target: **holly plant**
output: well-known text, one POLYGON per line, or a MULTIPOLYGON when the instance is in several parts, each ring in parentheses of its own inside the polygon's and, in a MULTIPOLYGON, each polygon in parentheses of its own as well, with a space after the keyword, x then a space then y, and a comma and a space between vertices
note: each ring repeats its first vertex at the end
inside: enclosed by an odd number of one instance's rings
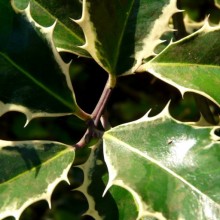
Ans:
MULTIPOLYGON (((51 219, 86 219, 133 220, 215 220, 220 219, 220 141, 219 133, 220 81, 220 26, 212 16, 206 13, 199 17, 193 10, 187 10, 187 1, 169 0, 46 0, 0 0, 0 113, 3 117, 11 112, 21 112, 26 118, 23 130, 39 119, 58 118, 63 121, 65 117, 75 118, 87 128, 78 140, 72 143, 46 139, 24 140, 0 139, 0 219, 11 218, 20 219, 22 213, 38 201, 45 200, 53 210, 52 196, 57 185, 64 181, 69 182, 69 175, 80 170, 82 174, 82 183, 69 192, 69 196, 77 192, 83 195, 87 206, 85 210, 77 216, 59 218, 55 216, 51 219), (87 72, 103 89, 95 107, 91 112, 84 108, 75 89, 77 83, 72 75, 77 71, 77 62, 85 61, 84 66, 91 62, 101 69, 100 73, 106 78, 105 87, 92 68, 86 68, 87 72), (139 109, 132 105, 124 105, 123 114, 119 111, 112 111, 115 99, 111 98, 122 80, 131 77, 130 83, 124 83, 124 89, 141 99, 145 113, 138 114, 139 109), (159 112, 153 112, 153 102, 159 99, 154 93, 154 88, 166 96, 165 88, 174 89, 186 103, 177 102, 175 94, 168 97, 159 112), (149 81, 146 85, 148 93, 142 96, 137 91, 139 81, 133 90, 131 81, 145 76, 149 81), (120 116, 128 114, 132 111, 137 112, 138 118, 122 122, 112 126, 111 121, 120 116), (189 114, 199 113, 197 120, 184 120, 187 108, 186 104, 191 107, 189 114), (151 100, 152 110, 145 108, 150 105, 147 100, 151 100), (172 114, 174 104, 179 109, 172 114), (75 57, 73 62, 64 57, 75 57), (161 82, 164 86, 156 86, 156 82, 161 82), (80 154, 86 154, 83 161, 80 154), (187 100, 189 93, 192 99, 187 100)), ((220 0, 214 0, 212 6, 219 18, 220 0)), ((76 200, 68 206, 78 207, 80 202, 76 200)), ((86 71, 80 71, 82 79, 86 71)), ((89 92, 85 97, 85 102, 90 96, 89 92)))

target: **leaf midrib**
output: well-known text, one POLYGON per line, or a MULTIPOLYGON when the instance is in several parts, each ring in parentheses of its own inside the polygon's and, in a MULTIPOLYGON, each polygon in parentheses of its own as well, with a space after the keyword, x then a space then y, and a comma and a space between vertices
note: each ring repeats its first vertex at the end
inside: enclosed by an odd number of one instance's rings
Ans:
POLYGON ((203 196, 207 197, 214 202, 211 198, 202 192, 190 183, 187 180, 180 176, 170 169, 166 167, 160 162, 153 158, 145 154, 138 150, 139 149, 134 148, 128 144, 121 140, 116 137, 115 137, 108 133, 105 133, 103 137, 104 139, 108 139, 113 142, 117 143, 117 141, 121 145, 128 149, 134 153, 144 158, 154 164, 158 166, 163 170, 167 172, 171 175, 178 179, 180 181, 187 185, 189 187, 197 193, 203 196))
POLYGON ((132 10, 134 4, 134 0, 133 1, 131 4, 131 6, 127 14, 127 17, 124 23, 119 39, 118 43, 116 49, 117 47, 115 58, 113 64, 113 69, 115 70, 117 65, 120 52, 120 49, 123 37, 124 37, 125 30, 130 16, 130 14, 132 10))
MULTIPOLYGON (((71 152, 69 151, 74 151, 69 149, 71 148, 68 147, 67 148, 61 151, 57 154, 55 155, 57 156, 52 157, 49 159, 38 165, 31 168, 32 169, 27 169, 27 170, 21 173, 6 181, 0 184, 0 188, 3 185, 7 184, 14 181, 19 178, 22 177, 27 174, 38 169, 38 168, 41 169, 41 167, 46 165, 50 163, 54 160, 64 155, 65 154, 71 152)), ((46 143, 48 143, 47 141, 46 143)), ((31 141, 30 142, 31 144, 31 141)))
POLYGON ((210 64, 206 64, 192 63, 173 63, 157 62, 154 62, 150 63, 150 66, 161 66, 176 67, 186 67, 190 66, 193 67, 191 66, 195 67, 193 66, 197 67, 195 66, 199 67, 212 68, 220 69, 220 66, 212 64, 208 65, 210 64))
POLYGON ((22 68, 6 55, 1 52, 0 51, 0 55, 5 59, 20 72, 28 78, 34 83, 49 94, 60 102, 64 105, 71 109, 72 111, 73 109, 73 105, 65 100, 60 96, 56 94, 51 90, 35 78, 28 73, 30 72, 28 72, 22 68))

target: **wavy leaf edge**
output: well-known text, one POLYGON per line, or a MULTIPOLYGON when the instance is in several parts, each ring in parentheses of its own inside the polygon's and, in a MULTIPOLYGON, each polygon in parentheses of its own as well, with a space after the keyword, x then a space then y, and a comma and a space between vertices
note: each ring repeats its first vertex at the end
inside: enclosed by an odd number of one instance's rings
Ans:
MULTIPOLYGON (((155 218, 159 220, 168 220, 168 219, 164 217, 162 213, 158 212, 153 212, 146 210, 148 209, 148 205, 142 200, 141 196, 137 194, 137 192, 123 182, 123 180, 116 179, 117 175, 117 172, 112 166, 109 162, 105 153, 106 150, 105 139, 114 138, 111 134, 107 134, 113 129, 116 129, 124 127, 131 124, 137 124, 142 122, 153 121, 159 119, 165 120, 166 119, 170 119, 174 121, 179 124, 183 124, 194 127, 195 129, 199 129, 210 128, 210 135, 211 143, 209 147, 215 142, 219 141, 220 137, 215 134, 215 130, 220 128, 220 126, 216 126, 212 127, 208 126, 199 126, 199 122, 182 122, 175 119, 171 116, 169 112, 169 108, 170 102, 168 102, 168 103, 164 109, 158 115, 150 117, 149 116, 151 110, 148 111, 144 116, 137 120, 120 125, 117 126, 104 133, 103 139, 103 143, 104 159, 106 163, 108 171, 109 176, 107 185, 106 186, 105 190, 103 193, 103 197, 107 191, 113 186, 115 185, 121 187, 125 189, 131 193, 137 206, 138 210, 138 215, 137 220, 139 220, 145 217, 150 217, 155 218)), ((182 181, 188 186, 194 190, 201 195, 201 196, 204 200, 208 200, 207 199, 203 193, 186 180, 168 168, 165 167, 156 160, 152 159, 154 158, 149 157, 149 160, 153 163, 157 164, 161 167, 165 168, 166 171, 172 174, 182 181)), ((138 151, 140 150, 133 149, 131 150, 139 154, 143 153, 138 151)), ((215 203, 219 208, 220 210, 220 205, 219 205, 215 203)), ((127 144, 123 142, 123 144, 127 145, 127 144)), ((129 149, 131 148, 129 144, 129 149)), ((119 141, 121 140, 116 139, 119 141)))
POLYGON ((26 9, 22 10, 18 9, 15 5, 14 0, 11 0, 11 5, 16 14, 20 14, 26 17, 27 21, 31 23, 33 27, 34 28, 39 30, 45 37, 52 50, 54 57, 57 62, 59 66, 61 71, 65 76, 68 88, 69 88, 72 93, 73 100, 76 106, 75 112, 71 113, 56 113, 38 112, 34 112, 32 111, 28 108, 27 107, 16 104, 2 103, 4 102, 0 101, 0 115, 2 115, 10 111, 16 111, 25 114, 26 118, 26 122, 24 126, 27 126, 32 119, 42 117, 56 117, 74 114, 80 118, 82 119, 88 117, 89 117, 86 113, 82 111, 78 105, 77 105, 74 91, 72 85, 69 73, 69 67, 70 69, 71 60, 69 63, 65 63, 62 59, 56 48, 54 44, 53 37, 53 35, 54 29, 56 25, 56 21, 55 20, 54 24, 48 27, 44 27, 39 24, 35 22, 31 15, 30 8, 30 2, 28 5, 26 9))
MULTIPOLYGON (((17 203, 15 202, 10 205, 6 210, 0 213, 0 219, 3 219, 7 217, 13 217, 17 220, 19 220, 24 210, 31 205, 39 201, 45 201, 47 202, 50 209, 51 209, 51 200, 52 194, 57 186, 57 185, 63 181, 69 184, 70 184, 68 177, 68 173, 72 165, 73 161, 71 161, 66 167, 63 171, 59 177, 58 177, 53 181, 49 183, 48 182, 48 186, 42 194, 37 195, 37 196, 32 198, 32 197, 25 201, 21 207, 17 208, 17 203)), ((74 152, 74 148, 70 146, 59 142, 45 141, 41 141, 37 140, 33 141, 10 141, 0 140, 0 152, 5 146, 24 145, 25 145, 29 143, 32 144, 52 144, 65 145, 66 149, 62 151, 61 155, 68 151, 69 152, 74 152)), ((30 171, 26 171, 24 175, 28 173, 36 170, 36 167, 34 167, 29 170, 30 171)), ((8 182, 7 180, 6 182, 0 184, 4 184, 8 182)), ((19 176, 14 178, 14 179, 19 178, 19 176)), ((44 162, 48 164, 48 161, 44 162)), ((13 178, 12 180, 9 181, 13 181, 13 178)), ((75 153, 72 154, 75 155, 75 153)))
POLYGON ((88 215, 92 217, 97 220, 101 220, 105 219, 101 216, 99 214, 95 207, 95 201, 93 197, 89 194, 88 189, 88 188, 92 181, 91 178, 91 172, 93 172, 92 170, 95 165, 97 157, 96 154, 96 150, 100 145, 100 143, 98 143, 90 147, 91 151, 89 156, 85 163, 81 164, 82 165, 74 166, 82 170, 84 175, 84 180, 82 185, 75 189, 74 190, 74 191, 78 191, 82 193, 83 193, 87 200, 88 204, 88 208, 86 212, 82 214, 84 215, 82 216, 88 215))
MULTIPOLYGON (((143 38, 141 43, 143 44, 142 49, 143 50, 135 51, 133 55, 136 61, 136 64, 128 70, 121 74, 121 76, 132 74, 139 68, 143 61, 143 60, 156 55, 155 50, 157 46, 165 41, 160 39, 164 33, 169 32, 175 31, 169 25, 169 21, 173 14, 183 12, 176 7, 176 0, 170 0, 169 4, 165 5, 159 18, 155 20, 152 28, 148 35, 144 38, 143 38)), ((96 42, 100 44, 102 43, 97 40, 97 36, 96 29, 90 18, 89 9, 89 3, 85 0, 83 0, 83 9, 81 18, 77 20, 73 19, 71 20, 78 24, 82 29, 84 33, 85 39, 85 44, 79 47, 88 52, 99 65, 110 75, 115 75, 108 69, 110 68, 103 64, 101 60, 100 55, 95 46, 96 42)))
POLYGON ((220 23, 219 25, 211 26, 207 17, 204 22, 203 26, 199 29, 193 33, 179 40, 174 42, 172 40, 170 43, 167 47, 151 60, 140 66, 137 71, 138 73, 141 72, 148 72, 156 77, 161 80, 173 86, 179 90, 183 98, 186 92, 190 92, 199 94, 207 98, 220 107, 220 103, 219 103, 209 95, 207 93, 197 90, 185 87, 180 85, 169 79, 164 78, 161 74, 157 72, 152 68, 151 67, 151 62, 153 65, 154 60, 164 52, 169 49, 169 47, 185 41, 198 35, 207 33, 215 31, 220 31, 220 23))

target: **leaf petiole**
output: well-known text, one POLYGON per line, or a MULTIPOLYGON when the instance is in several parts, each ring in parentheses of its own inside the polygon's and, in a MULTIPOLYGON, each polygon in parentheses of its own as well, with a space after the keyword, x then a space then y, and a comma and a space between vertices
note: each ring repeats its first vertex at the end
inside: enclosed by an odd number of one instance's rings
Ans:
POLYGON ((109 75, 108 81, 107 81, 103 91, 99 100, 94 110, 91 115, 91 119, 89 119, 87 123, 88 125, 88 127, 85 133, 78 143, 75 144, 74 147, 79 148, 81 148, 85 146, 89 143, 92 138, 101 138, 103 134, 103 132, 98 130, 97 127, 104 110, 112 92, 113 88, 114 88, 116 83, 116 79, 114 76, 110 75, 109 75))

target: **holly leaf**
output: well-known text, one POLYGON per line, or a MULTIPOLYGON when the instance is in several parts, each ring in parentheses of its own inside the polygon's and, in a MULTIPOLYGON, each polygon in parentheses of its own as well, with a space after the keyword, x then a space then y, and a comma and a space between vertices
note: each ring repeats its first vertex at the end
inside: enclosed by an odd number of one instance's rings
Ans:
POLYGON ((45 28, 37 24, 32 18, 30 12, 30 7, 22 11, 17 9, 7 1, 6 2, 2 1, 0 4, 0 86, 0 115, 1 115, 8 111, 16 111, 23 112, 27 117, 27 121, 30 121, 33 117, 54 116, 70 114, 75 114, 80 117, 83 117, 83 112, 78 106, 76 102, 74 93, 69 75, 69 65, 63 62, 54 45, 52 37, 55 24, 50 27, 45 28))
MULTIPOLYGON (((136 204, 134 199, 133 198, 131 193, 126 189, 115 185, 111 187, 108 192, 111 194, 114 199, 118 209, 118 216, 117 220, 125 220, 123 219, 129 220, 135 220, 138 212, 136 204)), ((110 217, 109 220, 111 219, 110 217)), ((107 178, 105 179, 107 180, 107 178)), ((107 183, 107 181, 105 182, 107 183)), ((105 195, 104 196, 105 198, 105 195)))
POLYGON ((189 219, 199 220, 204 219, 218 219, 220 215, 220 188, 219 184, 220 178, 220 160, 219 162, 220 152, 219 137, 215 135, 215 130, 208 127, 199 127, 174 120, 168 113, 168 107, 163 112, 158 115, 151 118, 147 115, 136 121, 115 127, 108 131, 104 135, 104 156, 109 172, 109 180, 106 191, 112 186, 116 185, 125 189, 132 194, 138 208, 139 212, 135 219, 156 219, 160 220, 189 219))
POLYGON ((170 84, 178 89, 182 94, 182 95, 186 92, 194 92, 202 95, 206 97, 215 103, 220 107, 220 98, 218 94, 220 93, 220 86, 219 88, 220 79, 219 75, 220 71, 220 25, 212 27, 209 24, 207 20, 203 27, 196 32, 185 38, 179 41, 172 43, 162 52, 156 57, 147 63, 142 66, 139 70, 145 70, 152 74, 156 77, 170 84))
POLYGON ((70 18, 76 19, 80 17, 82 13, 82 4, 79 0, 67 1, 54 0, 50 1, 38 0, 14 0, 17 7, 21 9, 26 8, 30 3, 30 9, 33 19, 42 26, 47 27, 45 26, 50 26, 56 21, 56 26, 54 29, 54 34, 53 34, 55 46, 56 46, 59 52, 68 52, 73 53, 77 55, 86 57, 90 57, 87 51, 79 47, 85 43, 83 33, 80 27, 76 24, 72 22, 70 18))
POLYGON ((105 219, 107 220, 118 219, 118 212, 117 207, 114 200, 109 192, 103 197, 103 192, 105 188, 107 171, 106 166, 103 160, 103 154, 102 143, 98 142, 98 143, 92 146, 90 154, 86 162, 78 166, 83 172, 84 180, 82 185, 75 190, 79 191, 84 194, 87 200, 88 204, 88 209, 83 215, 90 216, 97 220, 105 219))
POLYGON ((58 183, 62 181, 68 181, 67 174, 73 162, 75 154, 73 148, 70 146, 55 142, 45 141, 28 141, 18 142, 4 141, 0 140, 0 159, 1 163, 0 172, 0 219, 12 216, 17 220, 18 220, 21 214, 25 208, 39 200, 46 200, 51 208, 51 195, 58 183))
POLYGON ((159 40, 164 33, 171 30, 168 25, 171 16, 179 10, 176 7, 176 0, 161 0, 157 1, 149 0, 141 0, 137 1, 133 0, 124 1, 124 0, 119 1, 113 0, 110 5, 108 0, 83 0, 83 10, 82 17, 78 20, 74 21, 79 24, 83 31, 86 39, 86 43, 82 48, 88 51, 95 60, 101 66, 112 76, 133 73, 141 64, 143 59, 155 55, 154 48, 163 41, 159 40))

